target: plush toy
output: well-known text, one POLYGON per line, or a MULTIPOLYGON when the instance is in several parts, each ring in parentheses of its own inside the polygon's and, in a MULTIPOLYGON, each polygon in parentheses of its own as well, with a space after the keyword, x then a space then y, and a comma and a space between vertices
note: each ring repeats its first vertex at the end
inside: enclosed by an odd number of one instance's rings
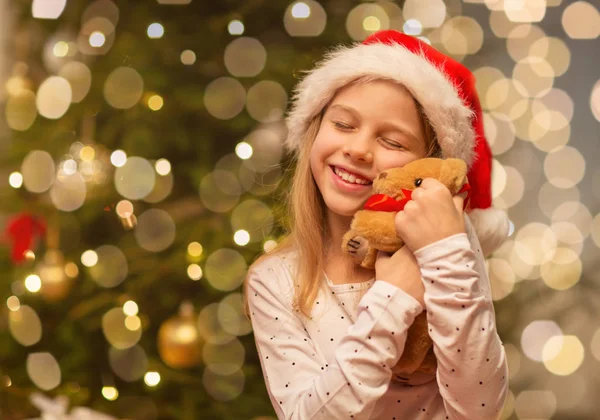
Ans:
MULTIPOLYGON (((400 168, 393 168, 381 173, 373 182, 373 194, 364 205, 364 209, 360 210, 354 215, 350 229, 343 237, 342 250, 352 256, 356 263, 366 268, 374 269, 376 257, 379 250, 392 253, 401 248, 405 244, 397 234, 394 221, 396 215, 411 198, 412 191, 419 186, 425 178, 435 178, 447 187, 453 195, 469 191, 466 163, 460 159, 423 158, 411 162, 400 168)), ((437 366, 431 339, 427 331, 426 311, 423 311, 415 320, 409 329, 403 355, 392 372, 401 379, 406 379, 415 372, 434 373, 437 366)))

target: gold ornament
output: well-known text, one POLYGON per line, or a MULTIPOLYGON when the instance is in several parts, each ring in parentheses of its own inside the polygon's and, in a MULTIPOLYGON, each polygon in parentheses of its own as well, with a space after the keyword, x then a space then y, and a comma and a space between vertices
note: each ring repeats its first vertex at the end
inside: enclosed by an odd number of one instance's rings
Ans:
POLYGON ((159 354, 164 362, 171 367, 176 368, 188 368, 196 366, 200 363, 202 356, 202 340, 196 322, 193 305, 189 302, 183 302, 180 307, 179 314, 168 319, 160 326, 157 341, 159 354))
POLYGON ((48 249, 44 256, 43 260, 36 265, 36 272, 41 280, 41 288, 40 292, 45 299, 49 301, 54 302, 61 300, 66 297, 72 287, 73 279, 66 275, 65 268, 64 257, 60 250, 54 249, 48 249))

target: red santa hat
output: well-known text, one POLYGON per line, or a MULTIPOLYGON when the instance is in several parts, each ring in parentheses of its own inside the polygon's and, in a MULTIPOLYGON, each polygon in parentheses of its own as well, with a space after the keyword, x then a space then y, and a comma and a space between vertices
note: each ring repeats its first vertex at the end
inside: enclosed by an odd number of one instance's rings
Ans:
POLYGON ((295 88, 291 107, 287 117, 288 135, 285 146, 292 151, 297 151, 310 123, 322 110, 340 88, 360 78, 386 79, 394 81, 404 86, 421 106, 435 132, 444 158, 462 158, 469 167, 468 179, 472 189, 468 212, 481 243, 484 254, 488 255, 500 246, 509 234, 509 222, 505 211, 492 208, 491 183, 492 154, 484 135, 482 110, 476 90, 474 76, 464 65, 449 57, 417 38, 392 30, 376 32, 363 42, 348 46, 340 46, 326 54, 323 60, 301 80, 295 88))

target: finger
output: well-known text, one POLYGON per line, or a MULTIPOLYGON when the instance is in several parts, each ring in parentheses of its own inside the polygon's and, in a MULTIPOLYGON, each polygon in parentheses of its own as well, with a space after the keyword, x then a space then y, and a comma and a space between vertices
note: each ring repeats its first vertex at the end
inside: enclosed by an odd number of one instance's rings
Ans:
POLYGON ((441 187, 445 187, 440 181, 434 178, 425 178, 419 187, 425 190, 438 188, 441 187))
POLYGON ((459 194, 461 195, 456 195, 452 197, 453 202, 456 209, 457 209, 458 213, 462 215, 464 211, 464 202, 465 198, 463 194, 459 194))

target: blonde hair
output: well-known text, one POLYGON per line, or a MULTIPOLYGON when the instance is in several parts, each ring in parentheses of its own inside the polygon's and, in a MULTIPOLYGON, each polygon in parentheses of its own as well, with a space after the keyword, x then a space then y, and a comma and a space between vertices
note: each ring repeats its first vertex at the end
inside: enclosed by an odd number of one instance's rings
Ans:
MULTIPOLYGON (((293 273, 294 283, 294 290, 293 309, 310 318, 312 308, 321 285, 322 273, 324 269, 326 234, 325 218, 326 214, 326 207, 320 192, 312 174, 310 163, 310 154, 313 143, 319 131, 322 118, 328 106, 326 106, 311 122, 301 141, 301 146, 295 161, 295 168, 289 167, 292 177, 291 188, 287 189, 284 197, 288 218, 284 223, 284 228, 287 233, 274 249, 267 254, 260 256, 252 265, 256 264, 268 256, 290 249, 295 249, 298 253, 297 273, 293 273)), ((435 157, 441 157, 441 149, 437 141, 434 129, 426 116, 422 107, 415 99, 428 152, 426 156, 435 157)), ((249 316, 247 301, 247 280, 244 285, 244 298, 246 315, 249 316)), ((361 83, 360 79, 353 83, 361 83)))

